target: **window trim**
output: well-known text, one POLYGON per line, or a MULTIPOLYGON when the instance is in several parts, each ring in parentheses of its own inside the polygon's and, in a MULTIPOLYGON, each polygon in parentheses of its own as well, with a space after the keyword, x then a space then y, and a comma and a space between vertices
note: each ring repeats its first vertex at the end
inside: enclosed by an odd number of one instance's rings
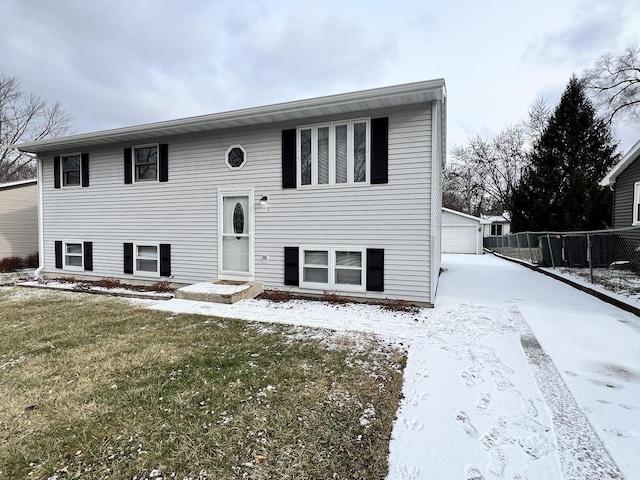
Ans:
POLYGON ((226 151, 225 156, 225 163, 228 168, 233 171, 241 170, 246 164, 248 159, 246 150, 241 144, 235 144, 230 146, 226 151), (232 166, 229 162, 229 154, 232 150, 237 148, 243 151, 244 158, 243 163, 237 167, 232 166))
POLYGON ((299 275, 299 287, 317 290, 331 290, 361 292, 366 292, 366 274, 367 270, 366 261, 366 247, 354 246, 335 246, 301 245, 299 248, 299 257, 298 261, 299 275), (361 282, 359 285, 347 284, 340 284, 335 282, 336 264, 336 252, 357 252, 361 254, 361 263, 360 267, 361 275, 361 282), (304 282, 305 254, 308 251, 323 251, 328 252, 328 283, 304 282))
POLYGON ((490 226, 490 236, 502 236, 503 227, 503 223, 492 223, 490 226), (498 226, 500 230, 499 234, 498 232, 498 226))
POLYGON ((160 173, 160 143, 152 143, 148 144, 133 145, 131 148, 132 183, 139 183, 143 184, 148 183, 159 183, 160 173), (138 179, 137 176, 136 151, 138 149, 147 148, 150 147, 156 147, 156 179, 138 179))
POLYGON ((150 242, 133 242, 133 275, 135 276, 155 278, 160 278, 160 243, 150 242), (154 272, 143 270, 139 270, 137 262, 139 258, 138 253, 138 247, 156 247, 156 271, 154 272))
POLYGON ((297 189, 308 189, 353 186, 367 186, 371 184, 371 117, 348 119, 330 122, 324 122, 298 126, 296 130, 296 183, 297 189), (366 170, 364 182, 354 182, 354 125, 358 123, 366 123, 365 155, 366 170), (337 126, 347 125, 347 181, 342 183, 336 182, 336 136, 335 131, 337 126), (329 127, 329 182, 325 184, 318 184, 318 129, 329 127), (311 130, 311 183, 307 185, 302 185, 302 147, 301 134, 302 130, 311 130))
POLYGON ((62 266, 63 270, 72 271, 84 271, 85 264, 84 263, 84 242, 79 240, 71 239, 73 240, 62 240, 62 266), (81 266, 67 265, 67 246, 73 244, 79 244, 81 248, 81 254, 70 254, 75 257, 79 256, 81 260, 81 266))
POLYGON ((76 152, 74 153, 68 153, 60 155, 60 173, 59 171, 60 179, 60 188, 82 188, 82 152, 76 152), (78 171, 78 183, 69 185, 69 184, 65 185, 64 180, 64 175, 65 171, 64 166, 64 159, 66 158, 73 157, 76 156, 79 158, 78 171))
POLYGON ((640 225, 640 182, 634 182, 634 192, 632 210, 632 226, 640 225))

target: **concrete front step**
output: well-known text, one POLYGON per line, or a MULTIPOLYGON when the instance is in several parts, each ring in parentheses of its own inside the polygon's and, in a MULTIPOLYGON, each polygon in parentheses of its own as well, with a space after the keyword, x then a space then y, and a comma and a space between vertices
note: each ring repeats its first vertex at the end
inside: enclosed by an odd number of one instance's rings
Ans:
POLYGON ((223 280, 213 280, 213 281, 199 283, 183 287, 175 291, 175 298, 218 303, 231 304, 243 299, 254 298, 265 290, 263 282, 250 282, 223 280))

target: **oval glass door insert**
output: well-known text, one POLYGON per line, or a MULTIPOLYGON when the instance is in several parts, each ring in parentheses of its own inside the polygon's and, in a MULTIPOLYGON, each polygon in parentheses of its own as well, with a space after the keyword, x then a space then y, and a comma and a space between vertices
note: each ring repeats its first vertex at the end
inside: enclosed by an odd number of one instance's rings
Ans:
MULTIPOLYGON (((244 213, 241 203, 237 202, 234 208, 233 217, 233 229, 234 233, 239 234, 244 233, 244 213)), ((240 239, 242 237, 237 236, 236 239, 240 239)))

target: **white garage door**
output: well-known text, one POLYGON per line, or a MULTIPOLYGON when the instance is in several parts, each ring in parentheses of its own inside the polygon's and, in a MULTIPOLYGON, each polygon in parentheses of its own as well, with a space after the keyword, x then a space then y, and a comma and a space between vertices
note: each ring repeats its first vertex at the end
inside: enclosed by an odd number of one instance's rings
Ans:
POLYGON ((474 254, 478 253, 478 227, 473 225, 469 226, 442 226, 442 253, 465 253, 474 254))

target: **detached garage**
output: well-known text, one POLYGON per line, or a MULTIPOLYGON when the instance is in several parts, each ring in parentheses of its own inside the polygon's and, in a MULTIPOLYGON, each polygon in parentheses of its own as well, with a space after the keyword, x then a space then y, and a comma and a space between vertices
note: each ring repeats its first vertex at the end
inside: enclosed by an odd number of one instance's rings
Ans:
POLYGON ((469 254, 483 254, 483 239, 482 226, 488 222, 480 218, 446 208, 443 208, 442 217, 442 245, 441 249, 442 253, 469 254))

